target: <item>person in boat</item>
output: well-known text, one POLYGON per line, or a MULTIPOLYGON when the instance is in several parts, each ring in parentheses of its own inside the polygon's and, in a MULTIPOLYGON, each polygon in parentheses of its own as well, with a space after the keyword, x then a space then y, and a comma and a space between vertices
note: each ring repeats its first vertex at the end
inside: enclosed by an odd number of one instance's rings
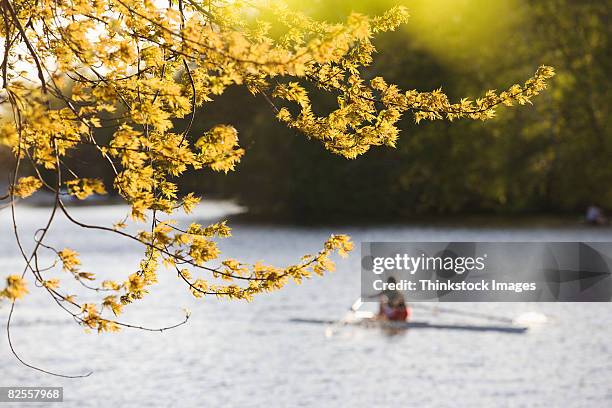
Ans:
POLYGON ((587 223, 594 225, 608 225, 608 220, 605 216, 602 209, 594 205, 590 205, 587 209, 585 217, 587 223))
MULTIPOLYGON (((411 316, 411 308, 407 306, 403 295, 398 289, 386 289, 379 294, 379 311, 378 318, 380 319, 392 321, 408 321, 411 316)), ((387 280, 387 287, 395 285, 397 282, 395 278, 391 276, 387 280)))

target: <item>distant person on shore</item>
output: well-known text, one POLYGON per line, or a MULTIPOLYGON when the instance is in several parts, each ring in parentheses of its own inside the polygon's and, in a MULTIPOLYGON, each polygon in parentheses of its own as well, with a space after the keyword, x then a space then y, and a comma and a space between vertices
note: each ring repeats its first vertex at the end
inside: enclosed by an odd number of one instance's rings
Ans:
MULTIPOLYGON (((411 315, 411 309, 406 305, 404 296, 398 289, 386 289, 379 294, 380 298, 379 300, 380 304, 378 318, 391 321, 406 321, 410 319, 411 315)), ((389 277, 387 280, 387 286, 394 286, 397 282, 394 277, 389 277)))
POLYGON ((587 209, 585 218, 587 223, 594 225, 607 225, 609 222, 605 216, 602 209, 594 205, 590 205, 587 209))

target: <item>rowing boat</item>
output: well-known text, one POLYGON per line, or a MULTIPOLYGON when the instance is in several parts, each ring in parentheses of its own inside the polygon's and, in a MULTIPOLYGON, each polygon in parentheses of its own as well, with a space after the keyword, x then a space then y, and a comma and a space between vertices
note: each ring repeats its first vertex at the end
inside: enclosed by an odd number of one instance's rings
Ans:
POLYGON ((499 325, 482 325, 460 324, 437 324, 424 321, 412 321, 406 322, 392 321, 388 321, 372 318, 367 318, 343 321, 339 321, 320 319, 291 318, 290 321, 296 323, 318 324, 329 325, 353 325, 365 327, 372 327, 385 329, 398 330, 429 329, 466 331, 479 332, 494 332, 514 334, 524 334, 528 329, 527 327, 511 326, 507 325, 503 326, 499 325))

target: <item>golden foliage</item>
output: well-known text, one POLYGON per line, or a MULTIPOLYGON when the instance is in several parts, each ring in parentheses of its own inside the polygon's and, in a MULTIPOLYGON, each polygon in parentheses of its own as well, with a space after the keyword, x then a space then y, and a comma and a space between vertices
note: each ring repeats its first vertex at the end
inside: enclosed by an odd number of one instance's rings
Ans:
POLYGON ((26 281, 21 277, 17 275, 9 275, 6 279, 6 286, 0 293, 0 299, 5 298, 12 301, 23 298, 28 292, 26 281))
MULTIPOLYGON (((90 330, 115 331, 123 324, 101 317, 105 308, 120 316, 124 306, 148 294, 148 287, 156 283, 159 264, 174 269, 195 296, 214 295, 227 298, 250 300, 255 294, 277 290, 291 280, 296 282, 334 269, 333 252, 344 256, 354 247, 346 235, 333 235, 316 255, 306 255, 300 263, 283 268, 258 263, 251 265, 232 259, 221 259, 216 240, 232 235, 225 222, 204 226, 194 223, 181 230, 174 221, 159 221, 157 213, 191 212, 200 200, 191 193, 180 198, 179 179, 189 168, 228 172, 234 170, 245 152, 239 145, 238 131, 230 125, 218 124, 195 140, 190 133, 191 125, 179 130, 172 121, 181 118, 196 121, 195 112, 232 86, 243 86, 269 103, 280 121, 321 142, 330 151, 352 159, 378 145, 395 146, 400 132, 396 125, 404 113, 412 113, 415 121, 446 119, 486 120, 493 117, 498 106, 526 105, 546 87, 546 81, 554 75, 553 68, 542 66, 530 79, 503 92, 487 91, 483 97, 452 102, 440 89, 429 92, 403 90, 379 77, 367 81, 365 72, 374 59, 373 35, 394 30, 409 19, 406 8, 396 7, 375 18, 353 12, 343 24, 318 21, 277 1, 212 1, 186 0, 162 5, 146 0, 82 0, 70 2, 16 0, 2 3, 5 24, 0 24, 0 35, 5 45, 0 106, 13 119, 0 125, 0 143, 9 146, 19 159, 27 160, 38 170, 42 168, 56 172, 56 206, 69 215, 62 202, 62 188, 80 199, 107 192, 102 180, 64 176, 71 172, 61 160, 72 151, 92 145, 115 173, 113 188, 131 207, 131 217, 138 222, 150 221, 151 226, 133 235, 125 231, 126 219, 104 229, 144 244, 146 251, 138 269, 123 282, 104 281, 99 289, 108 292, 98 308, 94 303, 78 304, 74 295, 60 293, 59 280, 44 280, 41 271, 30 266, 34 276, 54 299, 76 307, 73 316, 90 330), (315 112, 306 89, 331 93, 338 103, 327 115, 315 112), (109 144, 98 143, 95 132, 101 128, 114 128, 109 144), (202 271, 210 275, 211 281, 194 275, 202 271)), ((93 274, 80 271, 81 262, 74 250, 55 251, 65 271, 69 272, 84 285, 96 279, 93 274)), ((43 185, 37 177, 22 177, 10 188, 14 196, 27 197, 43 185)), ((2 296, 16 300, 28 291, 21 279, 12 274, 2 296)))
POLYGON ((93 194, 99 194, 101 195, 106 194, 106 190, 104 184, 101 180, 97 179, 85 178, 80 179, 72 180, 66 182, 66 184, 69 194, 76 196, 78 199, 82 200, 88 197, 93 194))
POLYGON ((42 182, 38 178, 31 176, 25 177, 20 177, 15 185, 11 187, 12 194, 18 197, 22 198, 26 198, 30 196, 35 192, 42 186, 42 182))

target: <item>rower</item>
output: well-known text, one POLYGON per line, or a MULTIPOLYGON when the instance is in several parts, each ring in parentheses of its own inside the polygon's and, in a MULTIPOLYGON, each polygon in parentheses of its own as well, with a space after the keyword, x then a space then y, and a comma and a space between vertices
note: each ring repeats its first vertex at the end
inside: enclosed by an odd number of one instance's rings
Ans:
POLYGON ((603 210, 595 205, 590 205, 587 209, 585 218, 587 223, 600 226, 602 225, 606 225, 609 223, 608 219, 604 216, 603 210))
POLYGON ((387 280, 387 288, 394 288, 392 289, 387 289, 378 294, 380 305, 379 309, 378 318, 380 319, 394 321, 406 321, 410 319, 412 313, 411 308, 406 305, 404 296, 399 290, 395 289, 395 285, 397 282, 395 278, 391 276, 387 280))

